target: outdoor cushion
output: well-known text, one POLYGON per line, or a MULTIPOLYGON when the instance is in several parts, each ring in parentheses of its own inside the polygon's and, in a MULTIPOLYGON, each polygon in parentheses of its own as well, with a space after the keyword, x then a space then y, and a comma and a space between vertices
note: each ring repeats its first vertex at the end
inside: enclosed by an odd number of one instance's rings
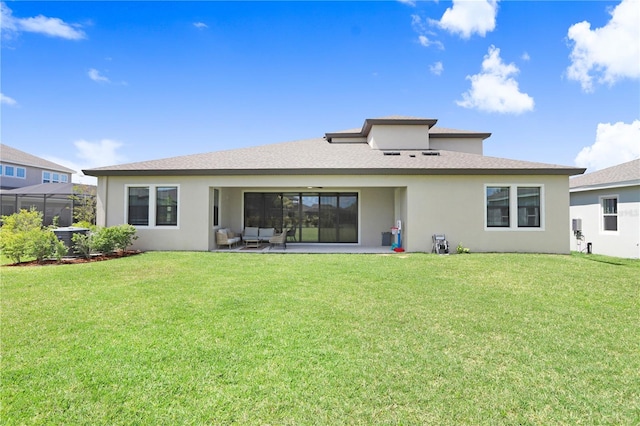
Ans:
POLYGON ((249 238, 253 238, 257 239, 258 235, 259 229, 258 227, 245 227, 244 230, 243 235, 245 239, 249 238))
POLYGON ((258 236, 260 240, 268 241, 274 234, 274 228, 261 228, 260 227, 258 236))

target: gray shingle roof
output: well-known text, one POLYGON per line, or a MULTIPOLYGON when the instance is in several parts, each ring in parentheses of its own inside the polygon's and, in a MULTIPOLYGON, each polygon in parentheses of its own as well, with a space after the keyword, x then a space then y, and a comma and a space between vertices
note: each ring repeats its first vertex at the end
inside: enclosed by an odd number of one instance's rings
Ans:
POLYGON ((74 183, 44 183, 8 190, 0 190, 0 193, 5 194, 32 195, 70 195, 74 193, 74 183))
POLYGON ((631 182, 636 181, 636 184, 640 183, 640 159, 636 159, 631 161, 573 178, 570 181, 570 189, 592 186, 615 184, 626 182, 631 182))
POLYGON ((18 165, 28 166, 55 171, 67 173, 75 173, 75 171, 56 163, 44 159, 9 146, 0 143, 0 162, 7 162, 18 165))
POLYGON ((384 155, 383 151, 371 149, 367 143, 350 143, 332 144, 322 138, 311 139, 246 148, 177 157, 98 168, 83 171, 86 175, 95 176, 118 175, 254 175, 277 174, 293 175, 298 174, 477 174, 555 174, 574 175, 583 173, 585 169, 556 165, 505 159, 481 155, 441 150, 438 155, 423 155, 421 151, 398 151, 401 155, 384 155))

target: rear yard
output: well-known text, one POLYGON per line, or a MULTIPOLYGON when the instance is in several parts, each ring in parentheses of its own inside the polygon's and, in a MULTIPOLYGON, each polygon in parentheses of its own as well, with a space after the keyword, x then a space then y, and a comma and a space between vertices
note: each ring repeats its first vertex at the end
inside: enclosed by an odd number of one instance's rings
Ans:
POLYGON ((640 262, 587 255, 480 254, 441 256, 422 254, 286 254, 153 252, 125 258, 89 264, 1 268, 2 378, 0 418, 3 424, 279 424, 492 424, 640 424, 640 262))

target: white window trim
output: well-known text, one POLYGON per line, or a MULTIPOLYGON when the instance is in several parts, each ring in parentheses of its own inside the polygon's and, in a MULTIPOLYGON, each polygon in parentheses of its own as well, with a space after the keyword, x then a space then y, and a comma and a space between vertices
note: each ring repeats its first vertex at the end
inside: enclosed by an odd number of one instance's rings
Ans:
POLYGON ((180 230, 181 207, 181 194, 180 185, 172 183, 164 184, 142 184, 125 184, 124 199, 124 215, 125 223, 128 223, 128 204, 129 188, 149 188, 149 225, 132 225, 137 229, 151 229, 174 230, 180 230), (157 188, 161 187, 176 187, 178 200, 177 207, 177 225, 156 225, 157 188))
POLYGON ((604 216, 603 205, 602 203, 603 199, 616 199, 616 204, 619 208, 619 194, 611 194, 609 195, 603 195, 599 197, 599 204, 598 208, 599 218, 599 233, 606 235, 618 235, 619 233, 620 224, 619 220, 620 216, 618 212, 616 212, 617 222, 617 230, 613 231, 604 229, 604 216))
POLYGON ((546 221, 545 216, 545 188, 544 184, 536 183, 486 183, 483 188, 484 230, 494 232, 538 232, 545 231, 546 221), (487 187, 509 187, 509 219, 510 223, 508 227, 491 227, 487 226, 487 187), (518 227, 518 209, 517 188, 535 187, 540 188, 540 227, 518 227))

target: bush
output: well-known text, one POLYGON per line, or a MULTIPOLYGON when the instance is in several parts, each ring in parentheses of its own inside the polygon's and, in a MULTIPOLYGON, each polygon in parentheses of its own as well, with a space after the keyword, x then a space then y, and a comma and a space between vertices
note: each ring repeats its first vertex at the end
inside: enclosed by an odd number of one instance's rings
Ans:
POLYGON ((53 231, 46 229, 38 229, 27 232, 27 240, 28 254, 36 258, 39 263, 49 258, 54 258, 59 261, 67 252, 67 248, 65 244, 57 238, 53 231))
POLYGON ((459 243, 456 250, 457 250, 457 253, 460 254, 466 253, 466 254, 470 253, 470 249, 463 246, 462 243, 459 243))
POLYGON ((86 234, 76 233, 72 235, 72 239, 73 247, 74 251, 82 257, 88 259, 93 251, 93 237, 93 233, 90 232, 86 234))
POLYGON ((28 257, 34 257, 40 262, 48 258, 54 257, 58 260, 66 253, 67 249, 63 242, 59 241, 51 229, 44 229, 42 226, 42 213, 34 209, 28 210, 23 210, 8 216, 2 216, 3 227, 0 230, 0 248, 5 256, 17 263, 28 257))
POLYGON ((133 243, 138 237, 135 235, 137 231, 135 227, 131 225, 127 224, 115 226, 108 228, 112 230, 112 237, 115 243, 115 247, 117 250, 126 251, 128 247, 132 245, 133 243))
POLYGON ((126 224, 109 227, 99 228, 92 237, 91 243, 93 250, 106 254, 116 251, 124 251, 137 239, 135 226, 126 224))

